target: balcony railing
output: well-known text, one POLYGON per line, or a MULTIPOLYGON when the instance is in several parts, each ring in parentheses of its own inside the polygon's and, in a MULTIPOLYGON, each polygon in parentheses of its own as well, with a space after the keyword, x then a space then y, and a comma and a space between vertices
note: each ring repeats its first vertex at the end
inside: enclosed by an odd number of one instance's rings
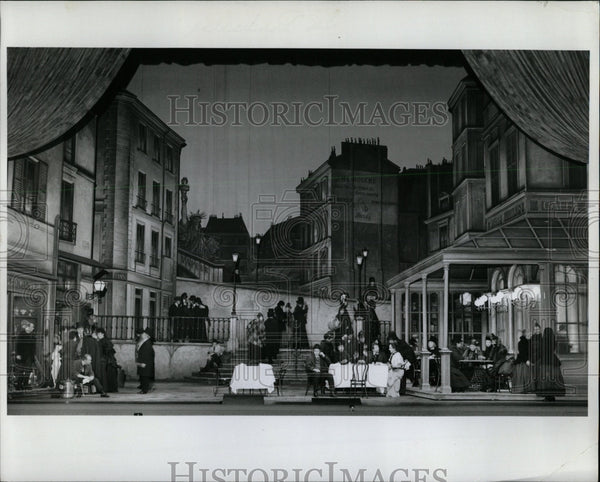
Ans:
POLYGON ((164 220, 168 223, 172 225, 173 225, 173 214, 170 212, 165 212, 164 215, 164 220))
POLYGON ((215 340, 222 342, 228 341, 230 336, 230 318, 169 317, 144 317, 109 315, 100 315, 95 318, 98 326, 104 328, 108 337, 113 340, 134 340, 136 330, 147 329, 157 342, 179 342, 183 343, 208 342, 215 340))
POLYGON ((136 201, 136 207, 137 207, 144 210, 147 208, 147 201, 145 198, 138 195, 136 201))
POLYGON ((158 204, 152 203, 151 208, 151 213, 153 216, 160 217, 160 208, 158 204))
POLYGON ((154 255, 151 255, 150 258, 150 266, 153 267, 157 268, 159 265, 159 257, 154 255))
POLYGON ((77 233, 77 223, 71 222, 73 221, 65 220, 61 219, 59 223, 59 239, 70 242, 75 242, 77 233))
POLYGON ((135 254, 135 262, 143 264, 145 263, 146 255, 143 251, 136 251, 135 254))

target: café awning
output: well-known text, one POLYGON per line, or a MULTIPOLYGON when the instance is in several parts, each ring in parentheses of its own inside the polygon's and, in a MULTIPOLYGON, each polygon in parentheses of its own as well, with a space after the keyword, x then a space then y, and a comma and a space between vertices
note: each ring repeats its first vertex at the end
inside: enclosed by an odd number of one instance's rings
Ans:
POLYGON ((412 283, 419 280, 423 275, 431 275, 442 269, 444 265, 494 266, 499 265, 524 264, 540 262, 587 262, 588 251, 587 236, 587 227, 580 223, 567 224, 564 219, 556 218, 552 219, 529 217, 525 217, 518 220, 473 236, 463 242, 439 251, 424 259, 390 279, 387 284, 390 289, 401 288, 405 282, 412 283))

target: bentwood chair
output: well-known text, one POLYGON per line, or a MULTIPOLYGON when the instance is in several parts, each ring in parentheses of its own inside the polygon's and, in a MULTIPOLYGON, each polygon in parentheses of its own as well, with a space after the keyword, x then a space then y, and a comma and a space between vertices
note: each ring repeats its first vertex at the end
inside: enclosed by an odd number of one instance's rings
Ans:
POLYGON ((368 397, 367 386, 367 382, 369 366, 364 360, 360 360, 352 366, 352 378, 350 384, 351 390, 355 396, 360 388, 366 397, 368 397))

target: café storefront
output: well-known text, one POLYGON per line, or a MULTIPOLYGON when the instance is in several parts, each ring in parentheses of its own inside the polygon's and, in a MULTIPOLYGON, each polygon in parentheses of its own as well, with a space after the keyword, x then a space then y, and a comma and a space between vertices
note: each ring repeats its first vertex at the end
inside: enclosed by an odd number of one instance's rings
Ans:
POLYGON ((588 264, 586 249, 574 249, 575 241, 565 226, 551 221, 536 229, 535 222, 523 221, 492 230, 437 252, 391 279, 388 284, 392 293, 393 315, 392 326, 406 339, 417 338, 422 362, 421 390, 433 390, 429 383, 427 341, 432 335, 438 339, 441 357, 441 374, 438 391, 450 394, 450 355, 449 344, 453 335, 461 335, 464 340, 477 339, 483 345, 486 334, 495 333, 511 353, 515 354, 520 335, 531 336, 533 325, 539 323, 542 330, 548 326, 554 330, 558 342, 557 353, 564 358, 578 357, 587 362, 588 292, 587 274, 588 264), (552 230, 552 238, 539 236, 552 230))

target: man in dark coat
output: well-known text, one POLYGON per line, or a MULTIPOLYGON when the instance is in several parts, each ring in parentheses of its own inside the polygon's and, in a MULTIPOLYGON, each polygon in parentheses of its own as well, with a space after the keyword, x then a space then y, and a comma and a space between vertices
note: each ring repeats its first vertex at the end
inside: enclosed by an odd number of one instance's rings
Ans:
POLYGON ((397 342, 398 350, 404 360, 410 361, 410 368, 406 370, 404 375, 402 378, 400 388, 400 395, 404 395, 406 392, 406 380, 410 379, 414 387, 415 384, 415 367, 417 363, 417 358, 411 346, 403 339, 398 339, 396 336, 397 342))
POLYGON ((151 387, 151 382, 154 378, 155 360, 155 355, 151 338, 148 332, 145 329, 140 335, 136 350, 136 359, 137 371, 140 378, 140 385, 141 391, 138 393, 147 394, 151 387))
POLYGON ((329 365, 331 364, 331 360, 322 352, 321 352, 319 344, 315 344, 313 348, 313 352, 305 359, 305 368, 309 382, 313 387, 313 393, 316 398, 319 393, 319 389, 324 395, 324 385, 327 380, 329 390, 331 395, 335 397, 333 376, 329 372, 329 365))
POLYGON ((202 300, 198 297, 196 298, 199 308, 199 312, 198 312, 200 319, 200 338, 202 342, 207 342, 209 338, 208 335, 208 330, 210 329, 209 310, 208 306, 202 303, 202 300))
POLYGON ((326 332, 324 337, 320 344, 321 351, 332 361, 335 357, 335 348, 333 342, 333 334, 330 332, 326 332))
POLYGON ((174 303, 169 307, 168 314, 170 318, 171 329, 170 330, 170 340, 176 340, 180 338, 182 330, 181 325, 183 321, 182 318, 185 314, 185 309, 179 296, 174 297, 174 303))
POLYGON ((280 300, 274 310, 274 317, 277 322, 279 331, 281 333, 280 346, 285 346, 285 337, 287 326, 287 317, 284 311, 284 306, 285 304, 283 300, 280 300))
POLYGON ((96 332, 101 351, 102 360, 101 361, 104 378, 100 379, 107 392, 118 392, 118 367, 115 356, 116 351, 115 351, 113 343, 106 336, 106 331, 102 328, 98 328, 96 332))
POLYGON ((339 326, 335 331, 335 338, 338 342, 344 335, 348 335, 353 333, 352 322, 347 309, 347 294, 343 293, 340 298, 340 305, 336 317, 339 322, 339 326))
POLYGON ((85 354, 82 359, 75 361, 73 371, 75 380, 83 385, 87 384, 95 386, 97 392, 100 393, 102 398, 108 398, 109 396, 105 391, 103 386, 94 373, 92 366, 93 360, 89 354, 85 354))
POLYGON ((294 309, 293 315, 295 324, 294 329, 294 348, 300 349, 309 348, 306 325, 307 325, 307 321, 308 305, 304 301, 303 297, 298 297, 296 306, 294 309))
POLYGON ((16 379, 15 388, 21 390, 29 388, 29 378, 32 371, 35 360, 36 348, 36 336, 34 333, 35 325, 31 322, 25 322, 22 326, 22 331, 18 334, 15 347, 16 368, 16 379))
POLYGON ((281 337, 279 330, 279 324, 275 317, 275 313, 273 309, 269 309, 265 323, 265 332, 266 338, 264 356, 269 364, 273 364, 273 359, 277 357, 279 350, 279 345, 281 337))

